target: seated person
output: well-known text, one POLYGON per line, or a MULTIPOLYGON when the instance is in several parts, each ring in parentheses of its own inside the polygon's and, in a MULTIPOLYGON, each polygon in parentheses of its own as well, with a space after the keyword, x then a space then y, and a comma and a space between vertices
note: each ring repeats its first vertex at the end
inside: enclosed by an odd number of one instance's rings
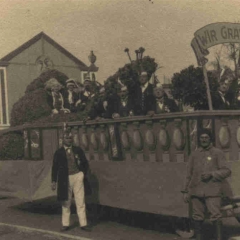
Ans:
POLYGON ((112 118, 116 118, 123 117, 133 116, 133 114, 132 105, 128 96, 129 94, 127 88, 127 87, 122 85, 118 92, 118 96, 113 104, 114 104, 113 115, 112 113, 112 118))
MULTIPOLYGON (((153 110, 155 114, 157 114, 169 112, 175 112, 179 111, 179 109, 176 103, 173 99, 170 99, 164 91, 164 90, 161 84, 159 83, 157 83, 153 91, 154 91, 155 101, 153 105, 154 106, 154 110, 153 110)), ((149 110, 148 114, 154 113, 150 111, 149 110)))
POLYGON ((66 82, 67 89, 65 90, 63 94, 64 100, 64 107, 70 110, 70 112, 76 112, 76 103, 78 100, 78 95, 74 90, 76 87, 77 89, 77 84, 76 84, 74 79, 68 79, 66 82))
POLYGON ((51 78, 50 80, 45 83, 45 88, 48 92, 47 97, 47 101, 49 105, 52 109, 52 114, 65 113, 70 113, 69 109, 64 108, 64 99, 62 93, 59 91, 64 88, 63 87, 55 78, 51 78))
POLYGON ((155 101, 155 98, 153 94, 153 85, 149 83, 149 80, 147 72, 142 72, 139 78, 139 85, 133 89, 133 94, 130 95, 131 99, 131 100, 133 103, 133 109, 134 115, 146 115, 149 111, 153 111, 154 110, 153 105, 155 101))

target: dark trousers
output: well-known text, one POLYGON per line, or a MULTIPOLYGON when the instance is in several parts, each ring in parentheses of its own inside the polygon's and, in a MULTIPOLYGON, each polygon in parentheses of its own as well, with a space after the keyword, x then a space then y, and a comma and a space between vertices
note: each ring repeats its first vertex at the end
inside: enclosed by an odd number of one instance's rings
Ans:
POLYGON ((193 196, 191 197, 192 207, 192 216, 193 220, 198 221, 203 221, 205 217, 205 216, 206 208, 210 214, 210 221, 215 221, 221 219, 222 215, 221 210, 221 197, 199 197, 193 196))

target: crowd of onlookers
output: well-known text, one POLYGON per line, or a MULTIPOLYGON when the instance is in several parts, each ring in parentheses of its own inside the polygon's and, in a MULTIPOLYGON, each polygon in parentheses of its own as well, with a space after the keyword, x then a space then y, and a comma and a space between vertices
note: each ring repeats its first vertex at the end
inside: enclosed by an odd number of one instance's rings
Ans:
POLYGON ((85 79, 83 84, 79 84, 73 79, 68 79, 65 87, 58 82, 57 79, 52 78, 45 84, 45 88, 48 92, 47 97, 48 104, 51 106, 53 114, 62 113, 72 113, 82 111, 87 111, 88 119, 105 118, 114 118, 131 116, 152 115, 167 112, 173 112, 180 111, 175 101, 168 97, 160 83, 152 84, 149 82, 149 78, 147 72, 141 72, 138 82, 130 92, 128 87, 122 84, 120 80, 117 80, 115 85, 116 87, 112 93, 113 94, 106 93, 106 87, 96 82, 91 81, 88 77, 85 79))
MULTIPOLYGON (((174 112, 181 111, 176 101, 168 96, 159 82, 150 83, 148 73, 142 71, 137 82, 131 90, 118 79, 116 82, 114 91, 110 94, 106 91, 106 87, 95 81, 91 81, 89 77, 85 79, 83 84, 78 83, 73 79, 67 79, 65 87, 58 82, 57 79, 52 78, 45 83, 45 88, 48 92, 47 97, 48 104, 51 106, 53 114, 61 113, 73 113, 85 111, 88 119, 111 118, 115 118, 131 116, 152 115, 170 112, 174 112)), ((217 91, 212 94, 213 110, 235 109, 239 109, 240 105, 240 92, 234 95, 229 92, 229 87, 234 78, 233 72, 229 69, 227 69, 222 71, 219 81, 219 86, 217 91)))

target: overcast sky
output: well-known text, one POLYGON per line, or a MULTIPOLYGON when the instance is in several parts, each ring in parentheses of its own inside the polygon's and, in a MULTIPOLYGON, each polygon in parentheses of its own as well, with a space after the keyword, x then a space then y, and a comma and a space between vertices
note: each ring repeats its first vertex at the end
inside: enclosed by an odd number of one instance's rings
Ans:
POLYGON ((196 65, 196 60, 192 49, 190 45, 194 32, 200 28, 210 23, 219 22, 239 22, 240 1, 238 0, 146 0, 39 0, 0 0, 1 7, 0 10, 1 26, 0 45, 0 58, 7 54, 40 32, 43 31, 70 52, 88 65, 89 65, 88 57, 90 50, 93 50, 97 58, 96 64, 99 68, 98 80, 102 82, 109 76, 113 74, 129 60, 124 50, 127 46, 130 50, 132 58, 135 58, 135 50, 142 46, 146 49, 145 54, 155 58, 159 65, 165 66, 156 73, 161 81, 164 75, 170 77, 175 73, 192 64, 196 65))

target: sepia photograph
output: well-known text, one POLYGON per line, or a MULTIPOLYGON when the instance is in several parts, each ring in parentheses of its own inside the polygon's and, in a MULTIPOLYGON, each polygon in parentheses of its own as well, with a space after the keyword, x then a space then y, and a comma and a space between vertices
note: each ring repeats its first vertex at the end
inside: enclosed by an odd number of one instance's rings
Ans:
POLYGON ((185 239, 206 240, 240 240, 240 35, 239 0, 35 0, 0 0, 0 22, 1 28, 0 47, 0 240, 71 240, 181 240, 185 239))

